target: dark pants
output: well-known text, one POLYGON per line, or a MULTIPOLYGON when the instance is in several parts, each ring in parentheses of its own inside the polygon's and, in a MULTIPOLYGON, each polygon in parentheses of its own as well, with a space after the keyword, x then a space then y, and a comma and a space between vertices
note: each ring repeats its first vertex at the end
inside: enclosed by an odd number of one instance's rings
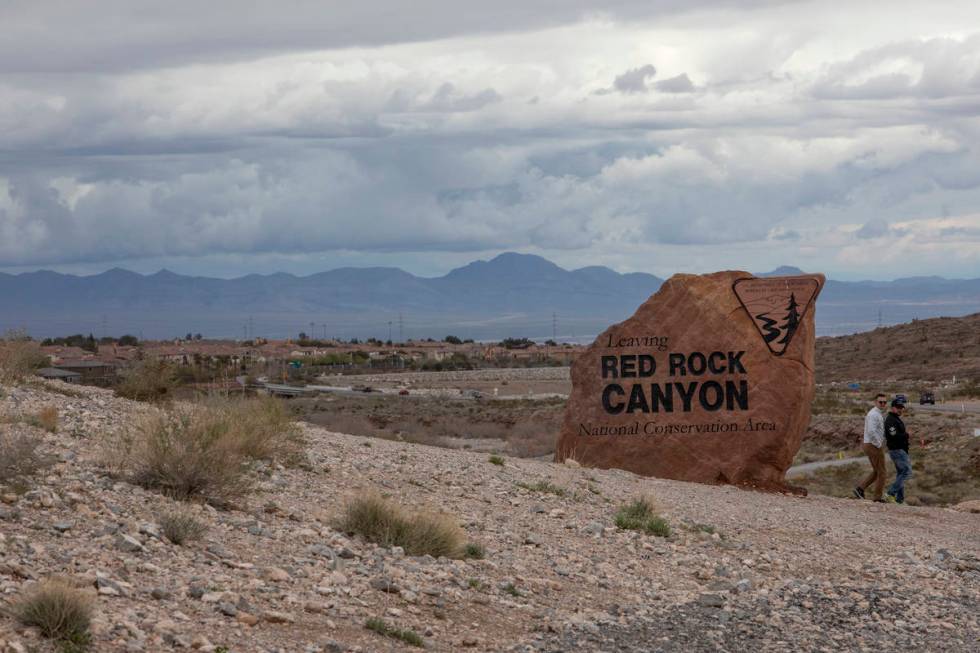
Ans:
POLYGON ((894 497, 898 503, 904 503, 905 499, 904 486, 905 482, 911 477, 912 472, 909 455, 906 451, 899 449, 894 450, 889 450, 889 454, 896 468, 896 479, 891 485, 888 490, 888 494, 894 497))

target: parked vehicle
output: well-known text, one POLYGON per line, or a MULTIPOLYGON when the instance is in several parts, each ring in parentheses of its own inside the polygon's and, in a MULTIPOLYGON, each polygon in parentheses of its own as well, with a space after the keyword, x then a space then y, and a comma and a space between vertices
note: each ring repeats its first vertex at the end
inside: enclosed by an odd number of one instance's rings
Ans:
POLYGON ((934 393, 930 392, 923 392, 920 396, 919 400, 919 404, 922 405, 928 404, 935 405, 935 398, 934 393))

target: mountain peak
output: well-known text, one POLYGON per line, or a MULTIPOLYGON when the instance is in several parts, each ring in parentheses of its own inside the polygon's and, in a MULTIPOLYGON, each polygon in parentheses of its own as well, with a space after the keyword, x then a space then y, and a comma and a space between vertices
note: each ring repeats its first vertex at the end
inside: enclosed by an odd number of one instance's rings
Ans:
POLYGON ((776 268, 776 269, 769 272, 756 274, 761 277, 786 276, 793 276, 807 274, 797 267, 784 265, 776 268))
POLYGON ((528 277, 534 275, 542 275, 551 276, 567 272, 562 268, 541 256, 511 252, 504 252, 488 261, 478 260, 449 272, 445 278, 452 279, 474 278, 486 275, 494 275, 501 278, 528 277))
POLYGON ((100 274, 94 275, 94 277, 98 277, 114 279, 141 277, 138 273, 118 267, 114 267, 100 274))

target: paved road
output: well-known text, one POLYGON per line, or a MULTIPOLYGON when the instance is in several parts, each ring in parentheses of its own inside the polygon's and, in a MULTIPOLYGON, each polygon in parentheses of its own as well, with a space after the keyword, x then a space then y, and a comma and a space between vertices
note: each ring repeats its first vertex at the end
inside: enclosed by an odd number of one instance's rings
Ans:
POLYGON ((926 405, 912 404, 915 410, 931 411, 949 413, 980 413, 980 402, 974 401, 958 402, 960 401, 951 401, 946 403, 933 405, 926 405))
POLYGON ((788 470, 786 476, 788 477, 805 475, 822 468, 848 465, 857 463, 858 464, 868 465, 868 459, 864 456, 813 462, 799 465, 792 467, 788 470))

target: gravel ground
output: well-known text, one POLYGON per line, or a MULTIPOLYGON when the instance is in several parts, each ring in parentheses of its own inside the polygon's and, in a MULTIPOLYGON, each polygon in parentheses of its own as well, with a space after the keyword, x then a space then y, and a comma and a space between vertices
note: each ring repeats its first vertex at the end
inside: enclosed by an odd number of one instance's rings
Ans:
MULTIPOLYGON (((58 462, 25 493, 0 493, 0 604, 14 599, 35 581, 53 573, 69 574, 86 587, 98 604, 93 651, 165 651, 186 648, 204 651, 404 651, 412 648, 363 628, 371 616, 420 634, 431 651, 804 651, 980 651, 980 516, 950 509, 899 506, 817 496, 802 498, 646 478, 616 470, 600 471, 511 458, 496 466, 483 454, 339 434, 306 425, 309 463, 299 468, 265 467, 247 504, 223 512, 202 505, 193 508, 210 529, 203 540, 177 548, 159 537, 158 517, 175 502, 107 475, 98 460, 106 432, 124 429, 146 408, 93 388, 78 388, 71 397, 52 390, 63 386, 40 384, 18 389, 0 388, 0 415, 10 422, 50 405, 59 408, 60 430, 52 434, 23 423, 0 424, 2 434, 27 429, 58 462), (379 490, 406 504, 451 514, 488 553, 482 561, 411 556, 338 532, 333 525, 348 498, 364 490, 379 490), (639 495, 651 495, 673 530, 669 538, 655 537, 615 528, 615 508, 639 495), (532 489, 538 481, 549 481, 562 495, 532 489)), ((54 651, 34 631, 0 615, 0 652, 54 651)))

